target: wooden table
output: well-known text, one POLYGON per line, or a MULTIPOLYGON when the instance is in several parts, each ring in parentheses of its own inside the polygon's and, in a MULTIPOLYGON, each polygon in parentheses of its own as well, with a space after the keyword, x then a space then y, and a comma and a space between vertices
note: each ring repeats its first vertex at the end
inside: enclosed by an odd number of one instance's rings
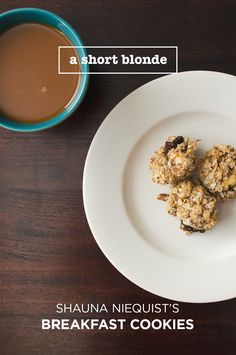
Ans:
MULTIPOLYGON (((0 219, 0 355, 21 354, 81 354, 114 355, 118 354, 203 355, 230 355, 235 353, 236 300, 210 304, 180 304, 179 318, 192 318, 195 322, 195 330, 191 331, 41 331, 41 318, 56 318, 55 305, 59 303, 105 303, 109 306, 113 303, 170 303, 170 301, 153 295, 132 284, 115 269, 103 255, 93 238, 87 223, 83 207, 82 194, 82 174, 87 151, 97 129, 111 109, 123 98, 134 89, 157 76, 122 75, 92 76, 87 96, 78 111, 64 124, 45 132, 20 134, 0 129, 0 204, 1 208, 0 219)), ((235 34, 236 2, 232 0, 190 0, 143 1, 139 0, 104 1, 92 0, 36 1, 2 0, 0 4, 0 12, 19 7, 31 6, 44 8, 58 13, 73 25, 87 45, 179 45, 179 70, 213 70, 236 74, 236 57, 235 34)), ((173 314, 169 313, 157 316, 161 318, 171 318, 173 314)), ((64 318, 75 318, 68 315, 64 318)))

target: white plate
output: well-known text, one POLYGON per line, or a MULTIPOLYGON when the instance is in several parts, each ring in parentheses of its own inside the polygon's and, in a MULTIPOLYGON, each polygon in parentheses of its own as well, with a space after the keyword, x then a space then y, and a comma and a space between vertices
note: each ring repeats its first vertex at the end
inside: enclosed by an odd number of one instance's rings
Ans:
POLYGON ((89 225, 98 244, 111 263, 125 276, 140 287, 153 293, 173 300, 191 302, 211 302, 233 298, 236 294, 236 217, 236 201, 231 201, 220 205, 219 222, 213 229, 202 235, 197 233, 189 238, 178 229, 179 221, 165 212, 165 202, 155 200, 157 193, 167 189, 152 183, 148 164, 151 156, 169 135, 186 135, 194 139, 201 138, 201 149, 209 149, 213 144, 224 143, 236 146, 236 78, 230 75, 214 72, 194 71, 170 75, 150 82, 131 93, 112 110, 99 129, 90 147, 85 166, 83 184, 84 205, 89 225))

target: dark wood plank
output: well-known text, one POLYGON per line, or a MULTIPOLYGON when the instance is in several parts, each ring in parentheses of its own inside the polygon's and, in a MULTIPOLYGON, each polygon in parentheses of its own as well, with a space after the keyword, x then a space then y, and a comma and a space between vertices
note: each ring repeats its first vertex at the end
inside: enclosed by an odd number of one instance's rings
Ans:
MULTIPOLYGON (((151 76, 109 76, 91 77, 88 94, 78 111, 65 123, 46 132, 20 134, 1 129, 0 134, 0 292, 0 353, 4 355, 13 354, 96 354, 100 355, 131 354, 170 354, 232 355, 235 348, 236 300, 210 304, 180 304, 180 316, 195 319, 196 329, 191 332, 184 331, 108 332, 104 331, 42 332, 40 328, 40 318, 55 317, 55 303, 137 303, 169 303, 169 301, 145 292, 124 278, 104 257, 95 242, 87 224, 82 201, 82 176, 84 163, 89 146, 97 129, 110 110, 131 91, 155 77, 151 76)), ((180 70, 206 69, 236 74, 235 24, 236 4, 234 0, 196 0, 136 1, 122 0, 118 2, 89 0, 42 1, 1 0, 0 5, 1 12, 17 7, 34 6, 54 11, 66 19, 76 28, 87 45, 178 45, 180 49, 180 70)), ((173 315, 168 311, 168 318, 173 315)))

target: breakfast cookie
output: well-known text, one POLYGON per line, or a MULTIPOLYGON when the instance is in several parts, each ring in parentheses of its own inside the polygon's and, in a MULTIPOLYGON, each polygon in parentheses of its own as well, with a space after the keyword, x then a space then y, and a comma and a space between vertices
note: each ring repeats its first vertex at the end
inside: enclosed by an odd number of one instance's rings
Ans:
MULTIPOLYGON (((216 221, 216 198, 208 193, 205 188, 198 183, 195 183, 189 180, 185 180, 173 186, 167 200, 167 212, 181 220, 181 224, 180 227, 185 233, 189 235, 195 232, 199 232, 203 233, 205 230, 210 229, 215 225, 216 221)), ((163 200, 162 196, 158 196, 158 198, 163 200)))
POLYGON ((201 181, 204 186, 220 200, 227 200, 236 197, 236 149, 229 145, 220 144, 215 146, 205 153, 205 154, 199 165, 199 176, 201 181))
POLYGON ((153 182, 161 184, 172 184, 176 182, 181 181, 187 178, 192 172, 196 166, 196 156, 195 154, 198 142, 198 140, 190 140, 189 138, 181 136, 173 136, 168 138, 164 146, 160 147, 155 153, 153 157, 150 160, 150 168, 153 182))

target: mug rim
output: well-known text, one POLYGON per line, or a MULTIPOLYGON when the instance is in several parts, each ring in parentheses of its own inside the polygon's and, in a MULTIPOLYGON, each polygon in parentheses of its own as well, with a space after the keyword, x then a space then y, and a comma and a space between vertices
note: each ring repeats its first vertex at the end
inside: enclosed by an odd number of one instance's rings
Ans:
MULTIPOLYGON (((79 106, 84 98, 88 87, 89 77, 89 64, 83 64, 81 68, 82 73, 78 87, 75 92, 75 96, 66 108, 61 112, 57 114, 53 117, 47 120, 36 123, 23 123, 9 119, 3 115, 0 118, 0 127, 2 127, 13 131, 26 132, 32 132, 45 130, 55 126, 61 123, 70 117, 79 106)), ((87 56, 87 52, 81 39, 81 38, 75 29, 64 19, 58 15, 53 12, 42 9, 40 8, 26 7, 24 8, 19 8, 10 10, 0 14, 0 21, 2 21, 5 16, 15 16, 16 14, 29 13, 38 13, 49 16, 55 19, 67 28, 69 33, 73 36, 77 43, 73 43, 69 36, 65 33, 63 29, 59 29, 70 41, 75 46, 82 46, 79 48, 80 52, 77 50, 79 57, 83 56, 87 56)), ((41 23, 39 22, 29 21, 29 23, 41 23)), ((47 24, 52 27, 57 28, 49 23, 47 24)))

